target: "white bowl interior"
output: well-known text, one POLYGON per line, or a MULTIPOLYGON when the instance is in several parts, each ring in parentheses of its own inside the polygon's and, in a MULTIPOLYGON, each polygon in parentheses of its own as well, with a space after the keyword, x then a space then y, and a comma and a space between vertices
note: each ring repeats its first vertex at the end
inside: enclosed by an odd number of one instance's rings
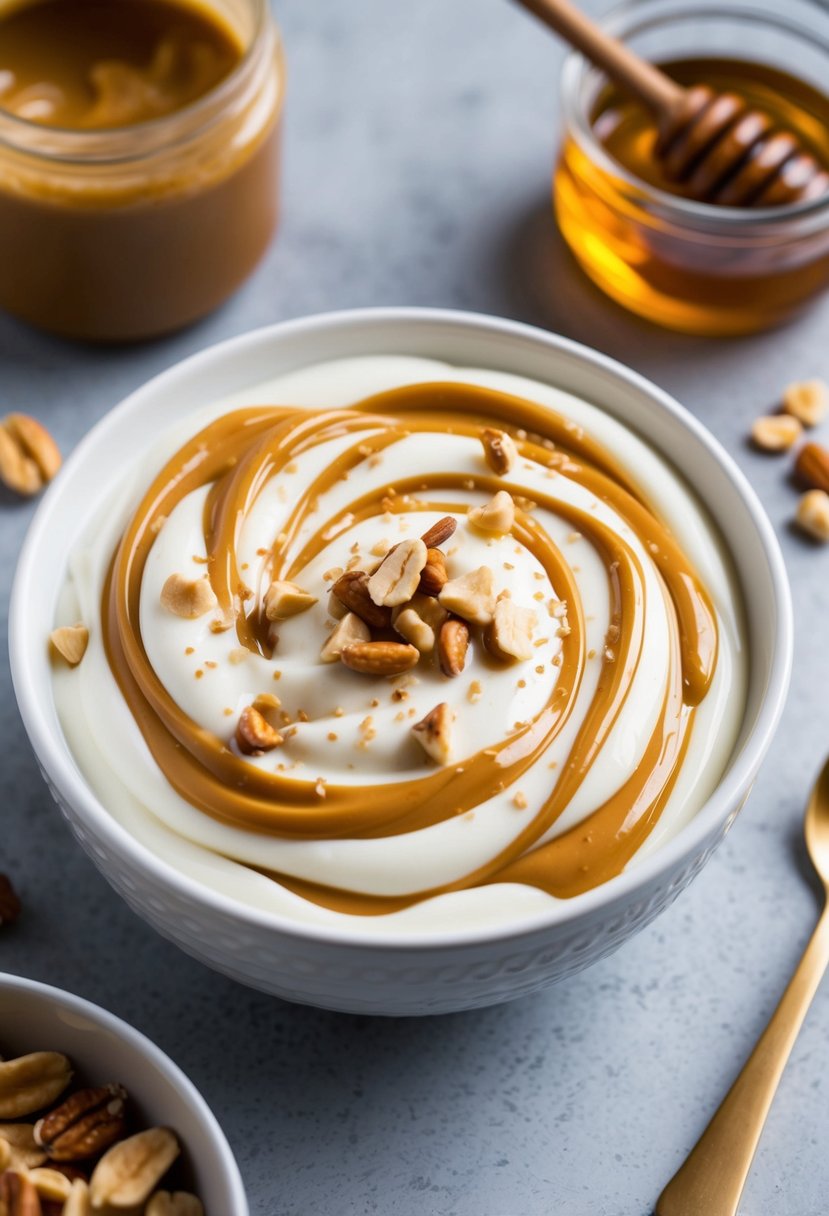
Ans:
POLYGON ((92 1084, 120 1080, 146 1125, 164 1125, 174 1130, 182 1143, 185 1168, 197 1193, 204 1199, 207 1216, 246 1216, 248 1209, 238 1168, 220 1127, 199 1093, 177 1066, 146 1037, 97 1006, 55 988, 8 976, 0 976, 0 1049, 7 1058, 37 1050, 59 1050, 69 1056, 82 1078, 92 1084))
POLYGON ((738 744, 717 794, 672 841, 612 883, 571 901, 573 915, 602 901, 606 889, 646 879, 692 850, 711 828, 714 816, 722 819, 745 793, 777 723, 787 688, 791 656, 791 605, 782 558, 767 517, 743 475, 702 424, 653 384, 609 359, 568 340, 515 323, 467 314, 413 309, 387 309, 330 314, 271 327, 219 345, 176 366, 141 388, 101 422, 79 446, 41 504, 22 554, 13 596, 10 630, 14 682, 24 719, 38 755, 53 781, 60 783, 70 767, 83 782, 64 740, 55 709, 45 639, 50 631, 68 556, 96 503, 167 426, 208 403, 315 362, 357 355, 408 354, 515 373, 554 384, 600 406, 646 438, 680 470, 713 515, 733 561, 744 599, 750 655, 747 704, 738 744))

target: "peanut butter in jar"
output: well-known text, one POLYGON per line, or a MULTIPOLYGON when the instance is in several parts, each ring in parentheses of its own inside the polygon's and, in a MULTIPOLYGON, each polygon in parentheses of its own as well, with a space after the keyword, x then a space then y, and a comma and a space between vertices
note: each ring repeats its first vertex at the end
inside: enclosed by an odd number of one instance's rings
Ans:
POLYGON ((274 232, 277 216, 278 158, 283 72, 280 43, 265 0, 39 0, 25 4, 0 4, 0 307, 33 324, 70 337, 111 342, 155 336, 189 324, 218 306, 254 269, 274 232))

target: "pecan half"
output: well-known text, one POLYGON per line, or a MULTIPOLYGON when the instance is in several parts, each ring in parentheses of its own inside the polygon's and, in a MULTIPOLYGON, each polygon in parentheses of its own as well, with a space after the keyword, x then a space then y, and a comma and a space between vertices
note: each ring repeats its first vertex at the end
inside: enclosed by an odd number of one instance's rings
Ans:
POLYGON ((451 516, 445 516, 440 519, 422 534, 421 538, 426 548, 438 548, 453 535, 457 527, 457 520, 451 516))
POLYGON ((14 1119, 22 1117, 49 1106, 63 1093, 72 1078, 72 1069, 68 1058, 61 1053, 45 1051, 32 1053, 0 1062, 0 1119, 14 1119))
POLYGON ((464 669, 469 642, 469 629, 465 621, 454 618, 448 618, 441 627, 438 639, 437 650, 439 665, 444 675, 454 677, 459 676, 464 669))
POLYGON ((126 1092, 120 1085, 111 1084, 77 1091, 37 1123, 34 1129, 34 1139, 54 1161, 73 1162, 98 1155, 123 1136, 125 1124, 125 1106, 126 1092))
POLYGON ((389 628, 391 621, 391 609, 375 604, 368 590, 369 575, 365 572, 356 570, 344 573, 332 587, 332 592, 349 611, 353 612, 371 627, 380 629, 389 628))
POLYGON ((341 654, 341 662, 350 669, 363 674, 386 676, 400 674, 414 667, 419 660, 420 654, 415 646, 396 642, 379 641, 373 642, 354 643, 344 648, 341 654))
POLYGON ((0 874, 0 925, 14 923, 19 917, 21 910, 20 900, 9 878, 4 874, 0 874))
POLYGON ((180 1153, 180 1146, 175 1136, 169 1129, 157 1127, 144 1130, 113 1145, 98 1162, 90 1180, 90 1195, 93 1209, 105 1207, 126 1208, 143 1204, 180 1153))

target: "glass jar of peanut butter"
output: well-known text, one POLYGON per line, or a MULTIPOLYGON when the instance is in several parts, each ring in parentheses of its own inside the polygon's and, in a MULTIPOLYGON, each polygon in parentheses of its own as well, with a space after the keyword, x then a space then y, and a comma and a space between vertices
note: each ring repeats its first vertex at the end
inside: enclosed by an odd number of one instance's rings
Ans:
POLYGON ((279 133, 284 77, 280 38, 264 0, 0 0, 0 308, 49 331, 80 339, 118 341, 153 337, 186 325, 217 307, 251 273, 270 241, 277 219, 279 133))

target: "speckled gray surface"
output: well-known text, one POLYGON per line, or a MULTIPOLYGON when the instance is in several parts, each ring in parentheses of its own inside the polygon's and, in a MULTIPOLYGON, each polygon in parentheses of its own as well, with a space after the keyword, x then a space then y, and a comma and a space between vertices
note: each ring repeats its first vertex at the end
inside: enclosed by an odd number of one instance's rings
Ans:
MULTIPOLYGON (((129 913, 71 840, 36 771, 11 694, 5 648, 0 658, 0 867, 15 875, 27 907, 19 926, 0 935, 0 967, 68 987, 116 1011, 160 1042, 196 1081, 220 1118, 238 1156, 256 1216, 381 1213, 399 1216, 644 1216, 698 1134, 777 1000, 813 924, 818 904, 799 837, 802 808, 811 777, 829 746, 829 556, 801 543, 787 528, 795 500, 779 463, 751 454, 742 439, 751 420, 793 374, 829 374, 829 300, 785 331, 741 341, 709 342, 667 334, 630 318, 600 296, 574 269, 554 230, 548 207, 548 182, 557 129, 555 93, 561 50, 503 0, 424 0, 404 7, 381 0, 286 0, 280 7, 290 68, 283 227, 264 264, 239 296, 211 320, 171 340, 140 348, 97 351, 56 342, 0 318, 0 403, 46 417, 66 451, 126 392, 185 354, 262 323, 324 309, 387 303, 437 304, 493 312, 541 324, 598 347, 652 377, 704 419, 733 452, 762 495, 782 541, 795 592, 798 637, 793 687, 783 725, 748 806, 712 863, 670 911, 610 960, 546 993, 492 1010, 421 1022, 368 1020, 293 1007, 245 990, 179 954, 129 913)), ((743 1201, 746 1216, 825 1216, 829 1191, 829 1110, 823 1073, 829 1061, 829 988, 819 994, 780 1088, 743 1201)), ((0 505, 0 571, 3 630, 14 559, 32 509, 4 499, 0 505)))

